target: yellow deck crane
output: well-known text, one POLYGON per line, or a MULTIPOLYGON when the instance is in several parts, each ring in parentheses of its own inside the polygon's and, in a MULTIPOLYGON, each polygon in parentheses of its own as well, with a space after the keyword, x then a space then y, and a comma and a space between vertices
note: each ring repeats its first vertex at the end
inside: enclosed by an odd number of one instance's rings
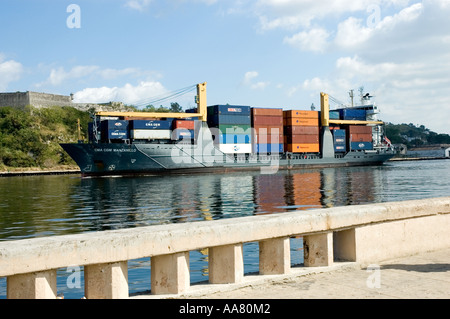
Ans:
POLYGON ((101 111, 96 113, 96 116, 115 117, 141 118, 176 118, 180 119, 185 118, 197 117, 204 122, 208 121, 207 120, 207 106, 206 89, 207 83, 205 82, 197 85, 197 94, 196 98, 197 106, 197 113, 187 113, 147 112, 117 112, 101 111))

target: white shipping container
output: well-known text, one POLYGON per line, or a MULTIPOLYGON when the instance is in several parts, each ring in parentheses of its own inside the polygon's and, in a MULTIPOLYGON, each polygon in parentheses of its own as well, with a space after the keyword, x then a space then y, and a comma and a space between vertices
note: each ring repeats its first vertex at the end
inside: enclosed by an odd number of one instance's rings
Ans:
POLYGON ((131 138, 136 139, 171 139, 171 130, 131 130, 131 138))
POLYGON ((223 152, 227 154, 239 154, 252 153, 252 144, 215 144, 216 147, 223 152))

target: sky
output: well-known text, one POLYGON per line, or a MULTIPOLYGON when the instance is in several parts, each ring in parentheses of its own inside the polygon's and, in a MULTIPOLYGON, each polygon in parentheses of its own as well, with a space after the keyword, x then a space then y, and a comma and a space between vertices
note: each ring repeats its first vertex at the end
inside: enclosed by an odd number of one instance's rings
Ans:
MULTIPOLYGON (((306 0, 29 0, 1 0, 0 5, 0 92, 32 91, 66 95, 74 93, 74 102, 100 103, 114 101, 143 106, 156 97, 200 83, 207 82, 207 105, 225 104, 309 110, 313 104, 320 109, 320 92, 326 92, 335 100, 350 105, 349 91, 354 89, 355 103, 359 101, 359 88, 372 95, 381 112, 379 118, 386 122, 422 125, 438 133, 450 134, 450 0, 342 0, 328 1, 306 0)), ((172 101, 177 102, 185 109, 195 106, 193 91, 172 101)))

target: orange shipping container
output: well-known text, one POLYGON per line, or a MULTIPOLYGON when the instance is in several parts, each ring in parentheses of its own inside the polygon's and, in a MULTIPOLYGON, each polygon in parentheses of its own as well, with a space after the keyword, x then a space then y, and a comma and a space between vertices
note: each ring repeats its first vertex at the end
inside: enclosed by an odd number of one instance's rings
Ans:
POLYGON ((297 153, 317 153, 320 151, 320 147, 319 144, 286 144, 286 147, 285 147, 288 152, 297 153))
POLYGON ((318 118, 313 119, 311 118, 284 118, 284 125, 287 126, 319 126, 319 123, 318 118))
POLYGON ((319 113, 318 111, 314 111, 296 110, 291 110, 289 111, 283 111, 283 117, 286 118, 311 118, 318 119, 319 117, 319 113))

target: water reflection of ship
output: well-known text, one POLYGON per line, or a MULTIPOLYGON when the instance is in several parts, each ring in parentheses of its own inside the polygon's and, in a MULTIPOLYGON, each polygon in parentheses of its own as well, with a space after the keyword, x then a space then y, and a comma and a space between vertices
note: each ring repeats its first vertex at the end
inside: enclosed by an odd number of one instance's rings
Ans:
POLYGON ((202 175, 126 178, 86 179, 81 180, 80 193, 73 197, 74 212, 90 230, 100 230, 168 223, 172 223, 229 218, 259 214, 268 214, 296 210, 305 210, 314 208, 340 206, 371 202, 375 202, 377 197, 375 189, 380 189, 382 181, 377 176, 378 169, 362 168, 332 168, 290 171, 281 171, 275 174, 266 175, 251 173, 226 175, 218 174, 202 175))

